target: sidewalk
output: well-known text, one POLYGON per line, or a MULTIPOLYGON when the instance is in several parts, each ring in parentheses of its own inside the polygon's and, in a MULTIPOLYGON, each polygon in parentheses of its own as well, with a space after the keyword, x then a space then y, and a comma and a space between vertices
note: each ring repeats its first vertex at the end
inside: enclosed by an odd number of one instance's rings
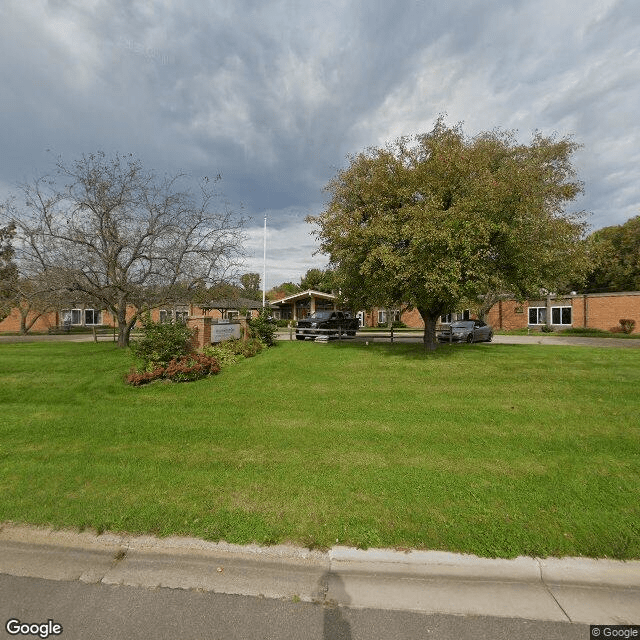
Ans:
POLYGON ((53 580, 153 588, 187 589, 327 603, 351 607, 467 615, 475 615, 595 624, 638 624, 640 620, 640 562, 581 559, 542 559, 522 557, 511 560, 495 560, 443 552, 368 550, 335 547, 325 553, 291 546, 260 547, 255 545, 241 546, 184 538, 129 537, 110 534, 77 533, 8 524, 0 526, 0 573, 53 580))

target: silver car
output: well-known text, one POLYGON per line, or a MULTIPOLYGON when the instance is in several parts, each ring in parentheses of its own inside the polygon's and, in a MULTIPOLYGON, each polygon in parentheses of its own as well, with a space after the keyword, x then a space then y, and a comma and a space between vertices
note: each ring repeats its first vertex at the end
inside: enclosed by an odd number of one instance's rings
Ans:
POLYGON ((493 337, 493 331, 491 326, 480 320, 466 320, 454 322, 438 331, 436 336, 439 342, 465 342, 469 343, 485 341, 490 342, 493 337))

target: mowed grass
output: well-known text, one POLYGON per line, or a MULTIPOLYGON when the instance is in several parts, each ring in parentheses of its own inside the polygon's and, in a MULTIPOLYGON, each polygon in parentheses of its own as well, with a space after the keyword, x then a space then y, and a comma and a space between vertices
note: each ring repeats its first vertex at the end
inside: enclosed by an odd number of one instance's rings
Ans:
POLYGON ((446 550, 492 557, 541 556, 640 558, 640 350, 512 345, 445 346, 426 356, 419 345, 283 343, 201 382, 131 388, 122 383, 131 363, 129 354, 107 343, 29 343, 0 345, 0 520, 159 535, 187 535, 239 543, 274 543, 286 541, 311 547, 345 545, 446 550))

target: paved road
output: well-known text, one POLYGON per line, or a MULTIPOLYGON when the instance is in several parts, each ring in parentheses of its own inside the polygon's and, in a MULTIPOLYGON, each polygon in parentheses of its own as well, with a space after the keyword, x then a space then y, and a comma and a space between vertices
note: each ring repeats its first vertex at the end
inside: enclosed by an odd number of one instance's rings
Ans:
POLYGON ((478 640, 488 638, 496 640, 585 640, 589 638, 589 625, 480 616, 429 615, 415 612, 360 609, 334 605, 177 589, 152 589, 117 585, 89 584, 0 575, 0 638, 16 638, 5 631, 5 623, 12 618, 31 623, 43 623, 50 619, 62 627, 61 640, 227 640, 235 639, 340 640, 374 640, 378 639, 407 640, 478 640))
MULTIPOLYGON (((584 346, 614 348, 640 348, 640 339, 606 338, 600 338, 569 336, 550 336, 542 334, 526 335, 495 335, 491 343, 481 343, 486 346, 493 344, 535 344, 553 346, 584 346)), ((356 341, 384 342, 388 343, 390 339, 388 333, 359 332, 356 337, 356 341)), ((422 343, 422 334, 418 332, 401 332, 394 335, 394 341, 401 342, 422 343)), ((277 336, 282 340, 296 339, 288 333, 280 332, 277 336)), ((349 341, 354 338, 344 338, 349 341)), ((465 345, 453 345, 457 347, 465 345)))
MULTIPOLYGON (((640 339, 597 338, 570 336, 550 336, 542 334, 536 334, 527 336, 511 335, 495 335, 492 344, 527 344, 604 347, 625 348, 640 348, 640 339)), ((0 335, 0 343, 17 342, 48 342, 53 341, 76 342, 88 342, 94 339, 92 334, 73 334, 69 335, 34 335, 18 336, 0 335)), ((388 333, 360 332, 354 340, 376 342, 389 342, 388 333)), ((422 342, 422 332, 397 332, 393 338, 399 342, 405 342, 418 343, 422 342)), ((295 334, 280 330, 278 334, 278 340, 295 340, 295 334)), ((113 334, 98 335, 98 341, 114 341, 113 334)), ((345 338, 350 341, 354 338, 345 338)))
MULTIPOLYGON (((0 343, 37 342, 89 342, 94 340, 93 334, 63 334, 59 335, 37 334, 29 335, 0 335, 0 343)), ((100 341, 109 341, 113 342, 114 338, 113 334, 100 334, 96 337, 100 341)))

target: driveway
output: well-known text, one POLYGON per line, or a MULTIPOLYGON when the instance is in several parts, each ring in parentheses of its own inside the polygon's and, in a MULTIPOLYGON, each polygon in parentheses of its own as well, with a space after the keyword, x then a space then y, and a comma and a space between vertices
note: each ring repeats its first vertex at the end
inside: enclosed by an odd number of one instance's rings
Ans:
MULTIPOLYGON (((94 340, 93 334, 62 334, 58 335, 38 334, 32 335, 28 334, 26 335, 0 335, 0 344, 5 343, 28 342, 89 342, 94 340)), ((113 333, 108 334, 98 334, 96 338, 100 341, 114 341, 113 333)))
POLYGON ((602 338, 571 336, 550 336, 538 334, 534 335, 523 336, 515 335, 494 335, 493 342, 497 344, 530 344, 576 346, 605 347, 636 348, 640 348, 640 340, 636 339, 612 338, 602 338))
MULTIPOLYGON (((560 346, 584 346, 597 347, 640 348, 640 339, 604 338, 579 337, 575 336, 552 336, 540 334, 526 336, 522 335, 495 335, 492 344, 534 344, 560 346)), ((7 342, 44 342, 53 341, 76 342, 88 342, 93 341, 93 334, 72 334, 70 335, 28 335, 24 336, 8 335, 0 335, 0 344, 7 342)), ((385 332, 358 332, 356 339, 361 341, 382 342, 389 342, 389 334, 385 332)), ((417 343, 422 342, 422 332, 417 331, 413 332, 399 332, 394 334, 394 341, 417 343)), ((278 333, 278 340, 295 339, 295 335, 290 336, 288 331, 282 331, 278 333)), ((98 341, 114 341, 113 334, 98 335, 98 341)))
MULTIPOLYGON (((557 346, 583 346, 611 348, 640 348, 640 339, 608 338, 601 338, 570 336, 552 336, 541 334, 533 335, 494 335, 492 344, 535 344, 557 346)), ((357 333, 356 340, 360 341, 381 342, 390 342, 389 332, 366 331, 357 333)), ((394 332, 394 341, 416 343, 422 342, 422 331, 394 332)), ((289 332, 280 331, 277 339, 284 340, 296 339, 294 335, 290 336, 289 332)), ((343 338, 349 340, 353 338, 343 338)))

